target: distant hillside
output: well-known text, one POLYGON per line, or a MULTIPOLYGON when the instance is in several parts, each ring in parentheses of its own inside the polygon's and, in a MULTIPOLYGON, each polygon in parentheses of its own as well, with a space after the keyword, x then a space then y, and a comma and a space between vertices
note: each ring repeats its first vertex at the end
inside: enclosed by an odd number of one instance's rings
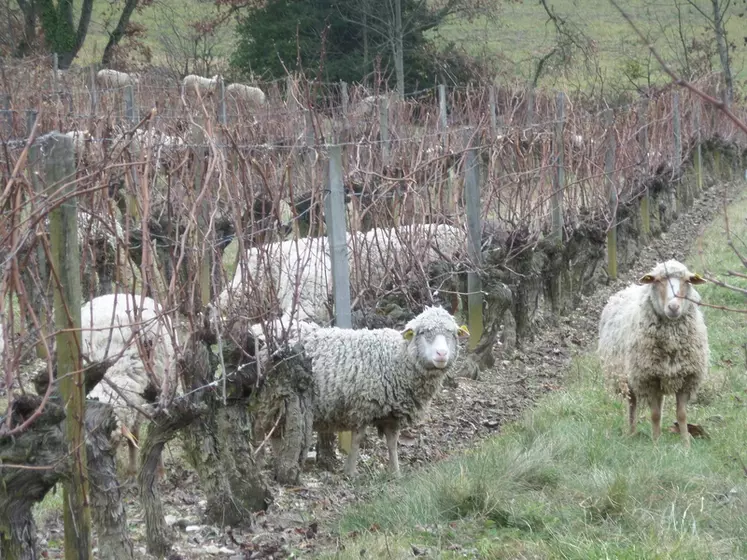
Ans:
MULTIPOLYGON (((537 60, 551 50, 556 40, 556 32, 539 0, 524 0, 520 2, 502 2, 500 18, 490 21, 484 18, 471 22, 457 19, 438 32, 442 40, 453 43, 475 54, 498 53, 507 74, 528 79, 534 70, 537 60)), ((558 16, 577 28, 592 41, 591 46, 598 54, 603 75, 620 79, 626 75, 646 74, 649 62, 654 76, 658 75, 656 61, 649 58, 645 47, 613 5, 607 0, 547 0, 558 16)), ((672 61, 674 48, 681 53, 680 27, 688 41, 690 65, 699 70, 703 65, 700 60, 704 55, 698 47, 692 48, 692 38, 711 49, 711 59, 716 69, 720 69, 712 32, 706 33, 707 20, 685 0, 622 0, 620 4, 666 58, 672 61)), ((747 9, 743 2, 731 2, 728 11, 726 27, 729 41, 734 44, 732 67, 735 78, 744 82, 747 78, 747 15, 742 15, 747 9)), ((697 7, 710 16, 713 4, 706 0, 697 0, 697 7)), ((574 72, 576 80, 589 79, 580 72, 574 72)))
MULTIPOLYGON (((655 80, 661 77, 658 69, 642 44, 608 0, 553 0, 548 2, 557 14, 589 39, 588 46, 598 54, 599 69, 582 70, 582 58, 578 55, 573 61, 573 71, 563 73, 551 66, 540 84, 551 87, 562 82, 568 85, 589 85, 594 75, 599 88, 601 75, 605 87, 612 87, 613 83, 645 83, 650 75, 655 80)), ((500 58, 499 66, 506 77, 528 79, 536 66, 536 61, 551 50, 556 40, 555 30, 539 0, 524 0, 523 2, 505 1, 500 3, 500 15, 495 19, 479 18, 471 22, 456 18, 434 33, 437 39, 445 44, 453 43, 473 54, 500 58)), ((199 53, 214 65, 224 65, 236 42, 233 20, 224 26, 213 40, 195 44, 190 23, 196 20, 205 21, 217 13, 213 2, 204 0, 156 0, 154 4, 133 15, 133 21, 145 27, 144 45, 151 50, 153 63, 179 69, 183 66, 184 53, 199 53)), ((707 20, 684 0, 624 0, 625 8, 667 58, 673 60, 675 51, 682 53, 680 28, 688 44, 688 60, 694 71, 701 72, 706 58, 710 58, 717 70, 719 66, 712 34, 706 32, 707 20)), ((118 13, 112 15, 112 7, 119 9, 121 2, 96 0, 91 30, 77 63, 86 64, 99 60, 107 39, 106 30, 115 26, 118 13)), ((730 42, 734 45, 732 67, 742 89, 747 78, 747 16, 739 17, 746 9, 743 2, 731 2, 727 27, 730 42)), ((709 16, 712 9, 711 1, 698 0, 698 6, 709 16)))

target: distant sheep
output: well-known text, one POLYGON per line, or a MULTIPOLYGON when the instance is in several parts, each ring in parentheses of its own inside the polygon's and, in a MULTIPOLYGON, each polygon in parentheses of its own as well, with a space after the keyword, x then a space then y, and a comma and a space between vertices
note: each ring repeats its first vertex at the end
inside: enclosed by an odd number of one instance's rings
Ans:
POLYGON ((299 336, 305 354, 311 361, 313 384, 312 395, 313 429, 319 432, 318 458, 327 465, 334 462, 334 432, 350 430, 352 434, 351 448, 345 462, 344 473, 351 476, 355 473, 360 441, 368 426, 375 426, 386 438, 389 455, 389 471, 399 474, 398 441, 400 429, 414 424, 422 417, 446 374, 453 369, 459 354, 458 339, 470 336, 465 326, 461 328, 447 311, 439 307, 429 307, 407 323, 402 331, 387 328, 358 330, 304 325, 299 336))
POLYGON ((135 85, 139 83, 139 79, 136 75, 109 69, 103 69, 98 71, 96 77, 96 81, 98 85, 105 89, 122 88, 129 85, 135 85))
POLYGON ((259 88, 239 83, 232 83, 226 87, 226 95, 229 95, 237 101, 248 105, 255 108, 264 105, 266 102, 266 94, 259 88))
POLYGON ((633 285, 611 296, 602 312, 599 324, 599 339, 598 350, 607 381, 613 385, 613 389, 624 394, 628 402, 628 424, 630 435, 636 431, 636 409, 638 401, 642 399, 651 407, 652 437, 657 440, 661 432, 661 413, 664 394, 676 394, 677 421, 683 443, 689 447, 689 434, 687 429, 686 404, 708 372, 709 350, 707 332, 702 314, 697 304, 701 299, 694 286, 706 282, 700 275, 690 272, 686 266, 675 260, 659 264, 639 280, 642 285, 633 285))
POLYGON ((86 130, 72 130, 63 134, 72 139, 74 147, 76 153, 80 153, 84 151, 86 143, 91 140, 91 134, 86 130))
POLYGON ((354 120, 361 120, 366 118, 373 113, 375 109, 378 105, 380 100, 386 99, 389 97, 385 94, 378 95, 373 95, 365 97, 355 104, 348 112, 348 118, 354 120))
MULTIPOLYGON (((148 392, 152 396, 161 388, 161 384, 166 377, 175 383, 175 353, 167 332, 168 321, 163 319, 161 307, 151 298, 118 293, 98 296, 81 307, 82 351, 90 362, 97 362, 116 357, 116 362, 108 369, 103 380, 92 390, 88 396, 113 405, 123 434, 139 437, 142 415, 129 406, 128 402, 143 408, 148 408, 148 392), (149 377, 146 362, 152 367, 151 373, 155 380, 155 386, 149 377)), ((137 465, 137 450, 132 440, 128 438, 129 457, 128 472, 134 475, 137 465)))
POLYGON ((202 96, 214 92, 220 76, 216 75, 211 78, 207 78, 191 74, 184 77, 182 83, 182 96, 186 93, 194 94, 196 86, 202 96))

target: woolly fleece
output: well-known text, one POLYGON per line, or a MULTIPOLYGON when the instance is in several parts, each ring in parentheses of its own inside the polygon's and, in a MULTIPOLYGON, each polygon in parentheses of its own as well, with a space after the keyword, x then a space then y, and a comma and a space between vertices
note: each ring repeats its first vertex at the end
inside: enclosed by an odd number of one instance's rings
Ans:
POLYGON ((313 397, 314 407, 314 430, 325 431, 355 429, 374 424, 381 431, 384 425, 395 427, 410 425, 420 418, 441 384, 443 378, 453 367, 459 355, 457 340, 458 326, 453 317, 444 309, 432 306, 406 324, 406 329, 412 329, 415 334, 409 342, 395 329, 355 330, 332 327, 309 329, 302 334, 302 342, 311 361, 314 381, 313 397), (431 338, 437 334, 444 334, 451 351, 448 366, 439 369, 425 363, 419 353, 420 345, 425 338, 431 338))
MULTIPOLYGON (((613 384, 613 389, 624 393, 627 385, 638 398, 648 399, 658 394, 672 394, 683 391, 693 394, 707 373, 709 354, 707 331, 700 308, 694 303, 700 301, 700 296, 692 285, 688 285, 688 298, 695 301, 682 300, 683 314, 676 320, 669 319, 656 309, 656 295, 652 284, 630 286, 611 296, 601 315, 599 328, 600 334, 598 349, 607 380, 613 384)), ((649 274, 657 278, 673 277, 685 279, 692 274, 684 265, 673 260, 666 263, 659 263, 649 274)))

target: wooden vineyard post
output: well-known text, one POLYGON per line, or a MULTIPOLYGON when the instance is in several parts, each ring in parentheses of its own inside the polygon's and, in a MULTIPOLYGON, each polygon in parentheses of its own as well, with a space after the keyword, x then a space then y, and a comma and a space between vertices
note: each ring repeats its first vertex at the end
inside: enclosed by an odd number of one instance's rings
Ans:
POLYGON ((75 158, 72 138, 54 132, 50 137, 44 165, 47 185, 60 184, 67 180, 72 181, 61 189, 61 196, 68 198, 50 212, 50 238, 53 276, 54 312, 56 330, 57 366, 60 391, 65 407, 64 429, 71 462, 71 477, 63 482, 63 503, 65 560, 86 560, 92 558, 90 497, 88 485, 86 438, 84 421, 85 409, 84 377, 80 352, 81 305, 80 254, 78 245, 77 208, 76 199, 72 195, 74 191, 75 158))
POLYGON ((607 109, 604 116, 605 126, 607 130, 607 142, 605 154, 605 162, 604 181, 608 192, 608 196, 611 219, 611 224, 607 234, 608 266, 608 274, 611 279, 617 279, 617 211, 618 201, 617 190, 614 179, 614 170, 616 143, 613 110, 607 109))

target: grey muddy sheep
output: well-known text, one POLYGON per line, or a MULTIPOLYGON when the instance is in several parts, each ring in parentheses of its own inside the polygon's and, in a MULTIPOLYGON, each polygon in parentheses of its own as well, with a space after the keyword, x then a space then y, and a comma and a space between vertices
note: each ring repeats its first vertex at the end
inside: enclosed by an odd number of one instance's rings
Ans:
POLYGON ((664 394, 676 394, 676 414, 682 440, 687 447, 690 442, 687 429, 686 404, 707 374, 709 357, 707 330, 699 306, 700 297, 693 285, 705 283, 704 279, 675 259, 658 264, 638 281, 642 285, 632 285, 612 295, 602 312, 599 324, 599 340, 598 349, 606 379, 613 389, 627 397, 628 406, 627 415, 630 435, 636 431, 636 408, 639 400, 647 401, 651 409, 652 435, 655 441, 661 434, 661 413, 664 394))
POLYGON ((407 323, 402 331, 387 328, 354 330, 305 324, 300 328, 300 339, 305 355, 311 360, 313 429, 319 433, 318 455, 320 462, 334 460, 333 450, 334 432, 351 430, 352 434, 351 450, 345 461, 344 472, 349 476, 355 473, 360 441, 367 426, 376 426, 380 435, 385 435, 389 454, 389 471, 399 473, 397 445, 401 427, 411 425, 421 418, 445 376, 454 366, 459 354, 458 339, 470 336, 465 326, 461 328, 447 311, 439 307, 429 307, 407 323))

